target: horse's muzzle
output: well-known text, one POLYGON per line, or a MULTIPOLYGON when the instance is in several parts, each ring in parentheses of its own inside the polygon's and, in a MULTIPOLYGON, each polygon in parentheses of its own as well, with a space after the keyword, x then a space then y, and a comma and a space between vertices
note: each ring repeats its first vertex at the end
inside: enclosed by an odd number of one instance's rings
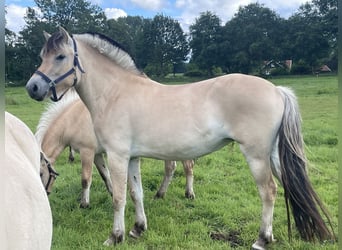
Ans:
POLYGON ((37 82, 33 82, 29 81, 26 86, 26 89, 30 97, 35 100, 39 101, 43 101, 48 91, 48 89, 45 89, 45 86, 41 87, 37 82))

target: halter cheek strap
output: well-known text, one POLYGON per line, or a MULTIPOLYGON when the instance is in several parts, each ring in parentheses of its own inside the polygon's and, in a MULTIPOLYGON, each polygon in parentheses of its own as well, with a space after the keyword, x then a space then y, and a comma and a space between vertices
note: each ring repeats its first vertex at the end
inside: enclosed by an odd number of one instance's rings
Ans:
POLYGON ((46 191, 49 195, 48 189, 53 178, 55 180, 59 175, 52 167, 50 163, 51 162, 49 162, 45 159, 46 164, 49 172, 49 178, 45 186, 46 191))
POLYGON ((62 81, 63 80, 67 77, 72 74, 74 74, 74 81, 72 87, 76 85, 77 81, 76 68, 78 68, 82 73, 86 73, 85 72, 82 68, 79 62, 78 56, 77 47, 76 43, 73 37, 71 37, 73 42, 74 48, 74 55, 73 68, 72 68, 67 72, 61 76, 54 80, 51 80, 47 75, 42 72, 38 70, 35 71, 36 74, 40 75, 43 79, 49 86, 49 88, 52 92, 52 97, 50 97, 51 100, 55 102, 59 101, 64 95, 68 90, 68 88, 65 92, 64 91, 60 97, 57 97, 57 94, 55 85, 62 81))

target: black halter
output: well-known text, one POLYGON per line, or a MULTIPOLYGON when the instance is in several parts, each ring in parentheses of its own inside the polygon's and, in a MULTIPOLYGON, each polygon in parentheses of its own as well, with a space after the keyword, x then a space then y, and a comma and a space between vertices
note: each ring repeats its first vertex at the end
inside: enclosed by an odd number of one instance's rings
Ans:
POLYGON ((49 88, 52 92, 52 97, 50 97, 51 100, 55 102, 59 101, 64 95, 68 90, 68 88, 58 99, 57 95, 55 85, 67 77, 72 74, 74 74, 74 81, 72 87, 76 85, 77 81, 76 68, 77 66, 81 72, 85 74, 85 72, 80 65, 78 57, 78 55, 76 43, 73 37, 71 37, 73 41, 74 49, 74 57, 73 68, 72 68, 67 72, 61 76, 54 80, 52 80, 46 75, 42 72, 38 70, 35 71, 35 73, 41 76, 49 86, 49 88))
POLYGON ((45 184, 45 189, 47 193, 48 194, 49 194, 48 189, 50 184, 53 178, 55 180, 59 175, 60 174, 56 172, 52 167, 50 163, 50 162, 45 159, 44 159, 46 163, 49 173, 49 178, 46 185, 45 184))

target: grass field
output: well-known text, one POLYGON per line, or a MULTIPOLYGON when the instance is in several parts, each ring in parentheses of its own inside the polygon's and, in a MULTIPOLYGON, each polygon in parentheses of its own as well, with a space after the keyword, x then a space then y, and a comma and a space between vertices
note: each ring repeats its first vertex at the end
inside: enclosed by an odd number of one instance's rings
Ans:
MULTIPOLYGON (((180 162, 165 198, 161 200, 153 199, 164 173, 163 161, 142 158, 142 176, 144 191, 145 210, 148 221, 148 229, 140 239, 136 240, 126 237, 126 242, 115 247, 118 249, 248 249, 257 237, 260 223, 261 205, 256 186, 246 163, 239 150, 238 145, 232 144, 210 155, 197 159, 194 172, 194 187, 196 200, 188 200, 184 198, 185 177, 180 162)), ((337 111, 338 89, 336 76, 318 77, 294 77, 270 79, 274 84, 288 86, 294 89, 298 97, 303 120, 303 131, 309 165, 309 175, 314 187, 330 212, 335 232, 337 235, 338 197, 338 188, 337 111)), ((80 174, 80 161, 78 155, 74 163, 68 163, 67 150, 59 158, 55 167, 60 174, 56 182, 52 193, 49 197, 54 221, 53 249, 59 250, 78 249, 108 249, 102 245, 112 229, 113 215, 111 199, 95 168, 93 175, 93 182, 91 192, 91 208, 81 210, 79 203, 81 189, 80 174)), ((283 195, 283 190, 280 186, 275 207, 273 229, 277 242, 270 244, 269 249, 338 249, 337 244, 326 243, 322 244, 303 243, 293 226, 293 242, 288 242, 286 210, 283 195)), ((29 98, 23 87, 5 89, 6 110, 19 117, 34 131, 46 103, 38 103, 29 98)), ((128 196, 125 220, 127 233, 134 224, 134 211, 133 204, 128 196)), ((175 83, 182 83, 183 79, 178 79, 175 83)))

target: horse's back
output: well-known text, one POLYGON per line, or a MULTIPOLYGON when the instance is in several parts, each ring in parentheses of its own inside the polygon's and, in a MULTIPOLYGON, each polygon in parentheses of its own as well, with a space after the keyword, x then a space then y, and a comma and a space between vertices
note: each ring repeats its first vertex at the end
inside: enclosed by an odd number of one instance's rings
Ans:
MULTIPOLYGON (((241 144, 248 145, 264 143, 265 147, 270 148, 280 124, 284 105, 281 94, 273 84, 262 78, 240 74, 231 74, 194 83, 174 86, 168 86, 160 84, 140 84, 136 91, 135 98, 125 99, 113 106, 113 112, 107 112, 108 123, 98 119, 95 123, 95 129, 100 132, 101 139, 112 132, 115 119, 117 127, 115 131, 126 128, 120 135, 131 132, 131 137, 134 144, 131 148, 134 155, 141 155, 163 159, 187 159, 197 157, 209 153, 222 147, 232 140, 236 141, 241 144), (129 114, 128 121, 116 114, 122 114, 123 106, 129 114), (137 98, 139 92, 144 94, 137 98)), ((122 145, 121 138, 117 138, 113 141, 122 145)), ((141 81, 149 81, 145 79, 141 81)))
POLYGON ((50 249, 52 236, 52 217, 49 202, 45 191, 39 176, 40 160, 40 149, 30 129, 22 122, 14 116, 6 112, 5 117, 5 164, 2 170, 3 174, 4 202, 3 207, 4 211, 5 243, 4 241, 5 249, 50 249))

